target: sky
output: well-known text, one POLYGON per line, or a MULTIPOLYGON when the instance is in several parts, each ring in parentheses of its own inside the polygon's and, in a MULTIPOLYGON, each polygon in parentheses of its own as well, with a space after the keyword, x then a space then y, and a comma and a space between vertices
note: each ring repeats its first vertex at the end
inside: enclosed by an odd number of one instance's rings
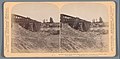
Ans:
POLYGON ((59 21, 59 9, 57 8, 58 7, 52 4, 46 4, 40 3, 42 4, 38 3, 23 3, 21 4, 15 5, 12 10, 12 14, 17 14, 22 16, 29 17, 32 19, 43 22, 44 19, 48 19, 48 22, 51 16, 53 18, 55 22, 59 21))
POLYGON ((80 18, 88 21, 92 21, 94 19, 99 19, 99 17, 102 17, 103 21, 105 21, 105 23, 108 19, 108 11, 106 7, 107 6, 105 6, 101 4, 88 4, 90 3, 85 4, 81 3, 83 4, 78 3, 74 4, 76 3, 65 4, 62 8, 59 9, 57 6, 57 5, 52 4, 48 3, 20 3, 22 4, 18 4, 14 6, 12 10, 12 14, 17 14, 22 16, 29 17, 32 19, 39 21, 41 21, 41 22, 45 19, 47 19, 49 22, 49 18, 52 17, 54 21, 55 22, 59 22, 60 20, 60 14, 65 14, 70 15, 75 17, 79 17, 80 18))
POLYGON ((72 3, 74 4, 68 4, 63 6, 61 10, 61 13, 70 15, 78 17, 82 19, 89 20, 87 21, 92 21, 94 19, 99 19, 99 17, 102 17, 103 21, 107 21, 108 19, 108 12, 106 6, 101 4, 82 4, 76 3, 78 4, 72 3))

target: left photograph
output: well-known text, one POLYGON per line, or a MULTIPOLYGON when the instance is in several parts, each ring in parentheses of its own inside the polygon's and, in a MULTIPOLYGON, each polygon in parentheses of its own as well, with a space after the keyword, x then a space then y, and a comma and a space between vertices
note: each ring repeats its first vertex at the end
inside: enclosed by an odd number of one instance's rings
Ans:
POLYGON ((41 53, 46 53, 50 52, 54 53, 55 51, 55 53, 59 52, 59 42, 60 26, 59 13, 59 9, 55 5, 47 3, 41 4, 43 3, 38 4, 40 3, 21 3, 23 4, 19 4, 15 5, 12 9, 11 26, 11 52, 14 53, 35 53, 33 52, 38 53, 36 52, 41 53))

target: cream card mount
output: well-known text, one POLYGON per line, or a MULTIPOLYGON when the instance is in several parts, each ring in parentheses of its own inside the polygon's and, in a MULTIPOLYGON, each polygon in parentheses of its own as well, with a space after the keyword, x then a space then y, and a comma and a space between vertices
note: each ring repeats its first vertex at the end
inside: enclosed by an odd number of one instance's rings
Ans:
POLYGON ((5 2, 4 5, 4 56, 7 57, 112 57, 116 55, 116 13, 115 2, 111 1, 98 1, 94 2, 5 2))

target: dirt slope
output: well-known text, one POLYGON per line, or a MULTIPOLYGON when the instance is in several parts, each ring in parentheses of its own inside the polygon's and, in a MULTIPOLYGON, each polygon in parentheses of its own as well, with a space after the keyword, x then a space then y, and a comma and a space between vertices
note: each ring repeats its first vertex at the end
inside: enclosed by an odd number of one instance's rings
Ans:
POLYGON ((67 24, 62 24, 63 27, 61 29, 61 46, 62 52, 72 52, 87 51, 103 51, 103 48, 105 48, 104 36, 101 34, 98 33, 100 32, 81 32, 77 30, 75 30, 72 28, 67 24))
POLYGON ((12 51, 15 52, 54 52, 58 51, 58 44, 57 44, 59 40, 58 38, 58 34, 57 36, 56 34, 54 38, 51 34, 50 36, 50 33, 40 31, 38 32, 32 32, 23 28, 19 25, 18 24, 14 24, 12 27, 12 48, 13 46, 12 51), (35 51, 36 50, 38 51, 35 51))
POLYGON ((81 32, 72 28, 67 24, 62 24, 63 27, 60 30, 60 35, 54 35, 50 34, 50 32, 39 31, 37 32, 32 32, 28 30, 25 29, 19 25, 15 23, 16 24, 12 25, 12 52, 75 52, 90 51, 105 51, 104 48, 107 47, 106 41, 103 39, 109 39, 105 37, 107 37, 107 35, 98 34, 100 33, 98 32, 81 32), (58 49, 60 48, 61 50, 58 49))

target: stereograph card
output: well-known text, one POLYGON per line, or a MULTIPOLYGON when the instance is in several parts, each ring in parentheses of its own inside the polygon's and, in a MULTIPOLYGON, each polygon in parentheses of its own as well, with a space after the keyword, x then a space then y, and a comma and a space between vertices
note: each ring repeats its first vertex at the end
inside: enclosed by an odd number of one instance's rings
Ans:
POLYGON ((5 2, 4 5, 4 55, 7 57, 112 57, 116 55, 116 15, 115 2, 111 1, 99 1, 91 2, 88 1, 84 2, 5 2))

